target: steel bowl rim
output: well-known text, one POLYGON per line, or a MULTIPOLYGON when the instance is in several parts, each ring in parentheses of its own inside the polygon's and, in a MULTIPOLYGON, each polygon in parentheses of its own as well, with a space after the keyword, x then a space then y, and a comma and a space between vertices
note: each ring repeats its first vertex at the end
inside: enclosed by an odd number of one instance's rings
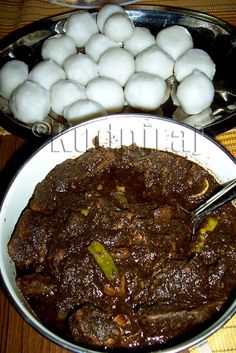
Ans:
MULTIPOLYGON (((191 130, 207 139, 218 148, 223 151, 227 158, 230 158, 236 167, 236 160, 224 147, 207 135, 200 132, 195 128, 181 122, 172 120, 167 120, 166 118, 147 114, 120 114, 112 115, 96 118, 83 122, 64 131, 54 136, 46 141, 29 157, 26 160, 19 169, 11 181, 0 203, 0 214, 1 214, 4 203, 8 193, 17 177, 34 156, 53 141, 59 138, 73 130, 77 130, 81 127, 89 125, 97 122, 115 119, 119 118, 124 119, 125 115, 134 119, 140 118, 138 119, 160 120, 175 125, 179 125, 191 130)), ((2 269, 0 267, 0 275, 5 290, 11 302, 17 311, 25 321, 39 333, 54 343, 75 353, 101 353, 105 350, 98 350, 79 346, 66 340, 55 334, 38 321, 29 311, 25 312, 15 300, 5 281, 2 269)), ((176 353, 199 344, 201 342, 220 329, 236 312, 236 297, 227 309, 223 312, 219 318, 201 332, 189 339, 174 346, 156 350, 148 350, 149 353, 157 353, 161 352, 166 353, 176 353)), ((123 352, 131 352, 126 350, 123 352)))

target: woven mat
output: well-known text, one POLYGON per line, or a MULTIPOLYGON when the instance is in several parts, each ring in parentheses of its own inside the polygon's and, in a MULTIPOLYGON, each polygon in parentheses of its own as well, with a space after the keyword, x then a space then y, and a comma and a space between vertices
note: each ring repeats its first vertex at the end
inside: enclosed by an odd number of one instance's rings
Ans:
MULTIPOLYGON (((0 39, 10 32, 27 24, 33 21, 72 10, 69 8, 52 4, 45 0, 0 0, 0 24, 0 39)), ((160 1, 156 0, 151 0, 147 1, 140 1, 139 4, 157 5, 164 6, 172 6, 186 8, 207 13, 223 20, 236 26, 236 0, 164 0, 160 1)), ((224 352, 236 353, 236 314, 221 330, 209 337, 207 341, 197 347, 190 349, 191 353, 203 352, 208 353, 226 353, 224 352)), ((228 132, 217 136, 217 140, 228 149, 230 153, 236 157, 236 128, 228 132)), ((8 134, 4 129, 0 127, 0 135, 8 134)))

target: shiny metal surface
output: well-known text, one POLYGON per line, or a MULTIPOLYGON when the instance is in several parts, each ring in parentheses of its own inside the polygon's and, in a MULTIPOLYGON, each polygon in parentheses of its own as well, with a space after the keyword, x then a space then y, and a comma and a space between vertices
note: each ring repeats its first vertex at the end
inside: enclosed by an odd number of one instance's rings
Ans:
MULTIPOLYGON (((194 47, 202 49, 209 53, 216 65, 216 74, 214 80, 214 84, 217 91, 222 92, 230 92, 231 94, 216 94, 212 107, 213 112, 212 119, 207 123, 206 132, 210 135, 215 135, 220 132, 225 131, 236 125, 234 111, 228 112, 229 107, 235 106, 236 78, 235 66, 236 58, 236 29, 220 20, 208 15, 192 11, 156 6, 138 6, 134 9, 127 10, 128 14, 136 26, 143 26, 149 28, 154 35, 164 27, 176 24, 186 27, 192 35, 194 43, 194 47), (211 122, 214 124, 211 130, 211 122)), ((64 32, 64 24, 66 20, 73 12, 71 12, 33 23, 13 33, 0 42, 0 67, 7 61, 13 58, 19 59, 27 63, 30 69, 41 60, 41 47, 45 39, 52 35, 64 32)), ((20 122, 15 119, 9 111, 8 104, 6 100, 0 97, 0 123, 8 130, 19 136, 26 138, 32 138, 43 135, 47 136, 54 135, 70 126, 63 118, 59 117, 52 113, 42 122, 31 126, 20 122)), ((154 114, 172 118, 176 108, 170 98, 154 114)), ((97 13, 93 11, 94 17, 97 13)), ((202 129, 204 132, 204 125, 202 129)))
POLYGON ((197 208, 191 212, 191 214, 192 222, 194 223, 204 218, 218 208, 231 201, 235 199, 236 197, 236 179, 235 179, 225 185, 222 189, 205 201, 197 208))

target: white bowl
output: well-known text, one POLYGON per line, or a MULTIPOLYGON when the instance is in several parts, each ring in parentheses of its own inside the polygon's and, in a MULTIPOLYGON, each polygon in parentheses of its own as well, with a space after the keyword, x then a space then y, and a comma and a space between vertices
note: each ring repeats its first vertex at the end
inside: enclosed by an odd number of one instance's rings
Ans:
MULTIPOLYGON (((58 164, 69 158, 77 157, 93 146, 95 136, 98 136, 100 145, 114 148, 135 143, 140 147, 153 148, 170 151, 194 161, 210 171, 220 183, 224 183, 236 177, 236 164, 234 159, 220 146, 210 138, 185 125, 163 118, 139 114, 132 115, 119 115, 109 116, 88 121, 68 130, 49 141, 30 158, 22 167, 11 184, 6 194, 0 209, 0 240, 1 244, 0 253, 0 269, 4 284, 11 299, 20 313, 33 327, 51 340, 62 346, 75 352, 94 352, 64 340, 45 328, 30 309, 16 285, 15 280, 15 267, 8 254, 7 245, 19 217, 29 200, 37 183, 44 179, 48 172, 58 164)), ((178 352, 198 343, 221 327, 236 311, 236 300, 235 300, 222 315, 219 319, 199 334, 175 346, 163 350, 163 352, 178 352)))

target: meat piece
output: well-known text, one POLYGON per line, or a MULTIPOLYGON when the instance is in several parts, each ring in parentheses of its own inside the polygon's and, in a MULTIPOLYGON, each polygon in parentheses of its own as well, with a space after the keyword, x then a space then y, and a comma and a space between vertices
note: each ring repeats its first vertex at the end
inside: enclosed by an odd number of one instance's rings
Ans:
POLYGON ((222 300, 210 302, 189 310, 179 310, 178 307, 164 306, 155 305, 149 306, 144 306, 139 309, 138 314, 140 321, 146 332, 148 332, 149 337, 153 337, 158 338, 159 343, 164 343, 168 340, 170 340, 178 336, 180 337, 193 329, 198 325, 211 318, 214 314, 220 310, 224 302, 222 297, 222 300))
POLYGON ((47 245, 51 235, 52 227, 48 219, 38 213, 33 212, 27 209, 24 212, 17 225, 13 235, 8 244, 8 250, 11 257, 16 264, 17 268, 21 270, 26 269, 30 267, 36 267, 44 262, 48 251, 47 245))
POLYGON ((44 275, 33 273, 35 274, 24 275, 26 276, 17 279, 17 284, 25 297, 27 298, 36 297, 43 295, 53 295, 55 292, 57 288, 56 284, 53 283, 52 279, 48 276, 42 276, 44 275))
POLYGON ((58 199, 62 193, 74 192, 79 187, 82 192, 88 185, 88 181, 92 182, 94 176, 98 177, 102 172, 110 167, 115 160, 115 154, 113 150, 109 149, 100 148, 90 150, 90 152, 86 152, 76 159, 70 159, 59 165, 58 165, 48 174, 47 178, 37 185, 32 199, 30 203, 30 208, 38 212, 51 213, 58 207, 58 199))
POLYGON ((70 317, 69 322, 69 327, 72 335, 75 341, 80 342, 82 337, 84 342, 90 345, 97 346, 115 346, 119 340, 121 335, 121 329, 117 323, 112 319, 111 315, 97 308, 93 305, 86 304, 80 308, 70 317))
POLYGON ((113 302, 111 298, 107 297, 103 292, 104 284, 107 283, 101 269, 98 267, 86 250, 72 253, 67 257, 55 264, 53 257, 49 263, 49 265, 52 269, 52 273, 58 280, 60 284, 60 290, 58 294, 58 306, 60 309, 65 311, 73 309, 79 303, 89 302, 94 303, 101 308, 105 310, 111 307, 113 302))
POLYGON ((129 271, 127 271, 126 276, 126 282, 128 295, 130 296, 132 305, 137 306, 135 305, 146 303, 149 301, 148 285, 150 282, 150 278, 148 277, 142 277, 142 274, 140 270, 135 267, 131 266, 130 267, 129 271))
POLYGON ((210 288, 208 272, 201 260, 195 258, 189 261, 183 260, 178 261, 170 260, 165 263, 165 266, 159 269, 157 267, 152 276, 152 280, 149 289, 149 294, 150 296, 149 303, 154 303, 158 302, 169 303, 173 302, 178 303, 179 309, 195 307, 202 304, 206 299, 211 297, 211 293, 210 288))
POLYGON ((168 224, 174 216, 174 210, 168 205, 166 205, 154 210, 153 214, 154 216, 154 225, 156 226, 166 224, 168 224))
POLYGON ((85 304, 72 315, 69 319, 69 326, 71 334, 76 342, 82 341, 90 346, 114 347, 119 346, 127 348, 134 344, 138 347, 142 341, 142 330, 138 324, 130 320, 128 316, 124 314, 120 314, 113 317, 111 314, 101 310, 90 304, 85 304))
POLYGON ((167 205, 163 205, 153 211, 153 217, 155 233, 156 244, 158 248, 158 252, 167 253, 169 258, 177 259, 179 258, 181 259, 189 255, 190 255, 190 248, 189 246, 192 234, 192 225, 189 218, 186 213, 171 206, 167 205))

